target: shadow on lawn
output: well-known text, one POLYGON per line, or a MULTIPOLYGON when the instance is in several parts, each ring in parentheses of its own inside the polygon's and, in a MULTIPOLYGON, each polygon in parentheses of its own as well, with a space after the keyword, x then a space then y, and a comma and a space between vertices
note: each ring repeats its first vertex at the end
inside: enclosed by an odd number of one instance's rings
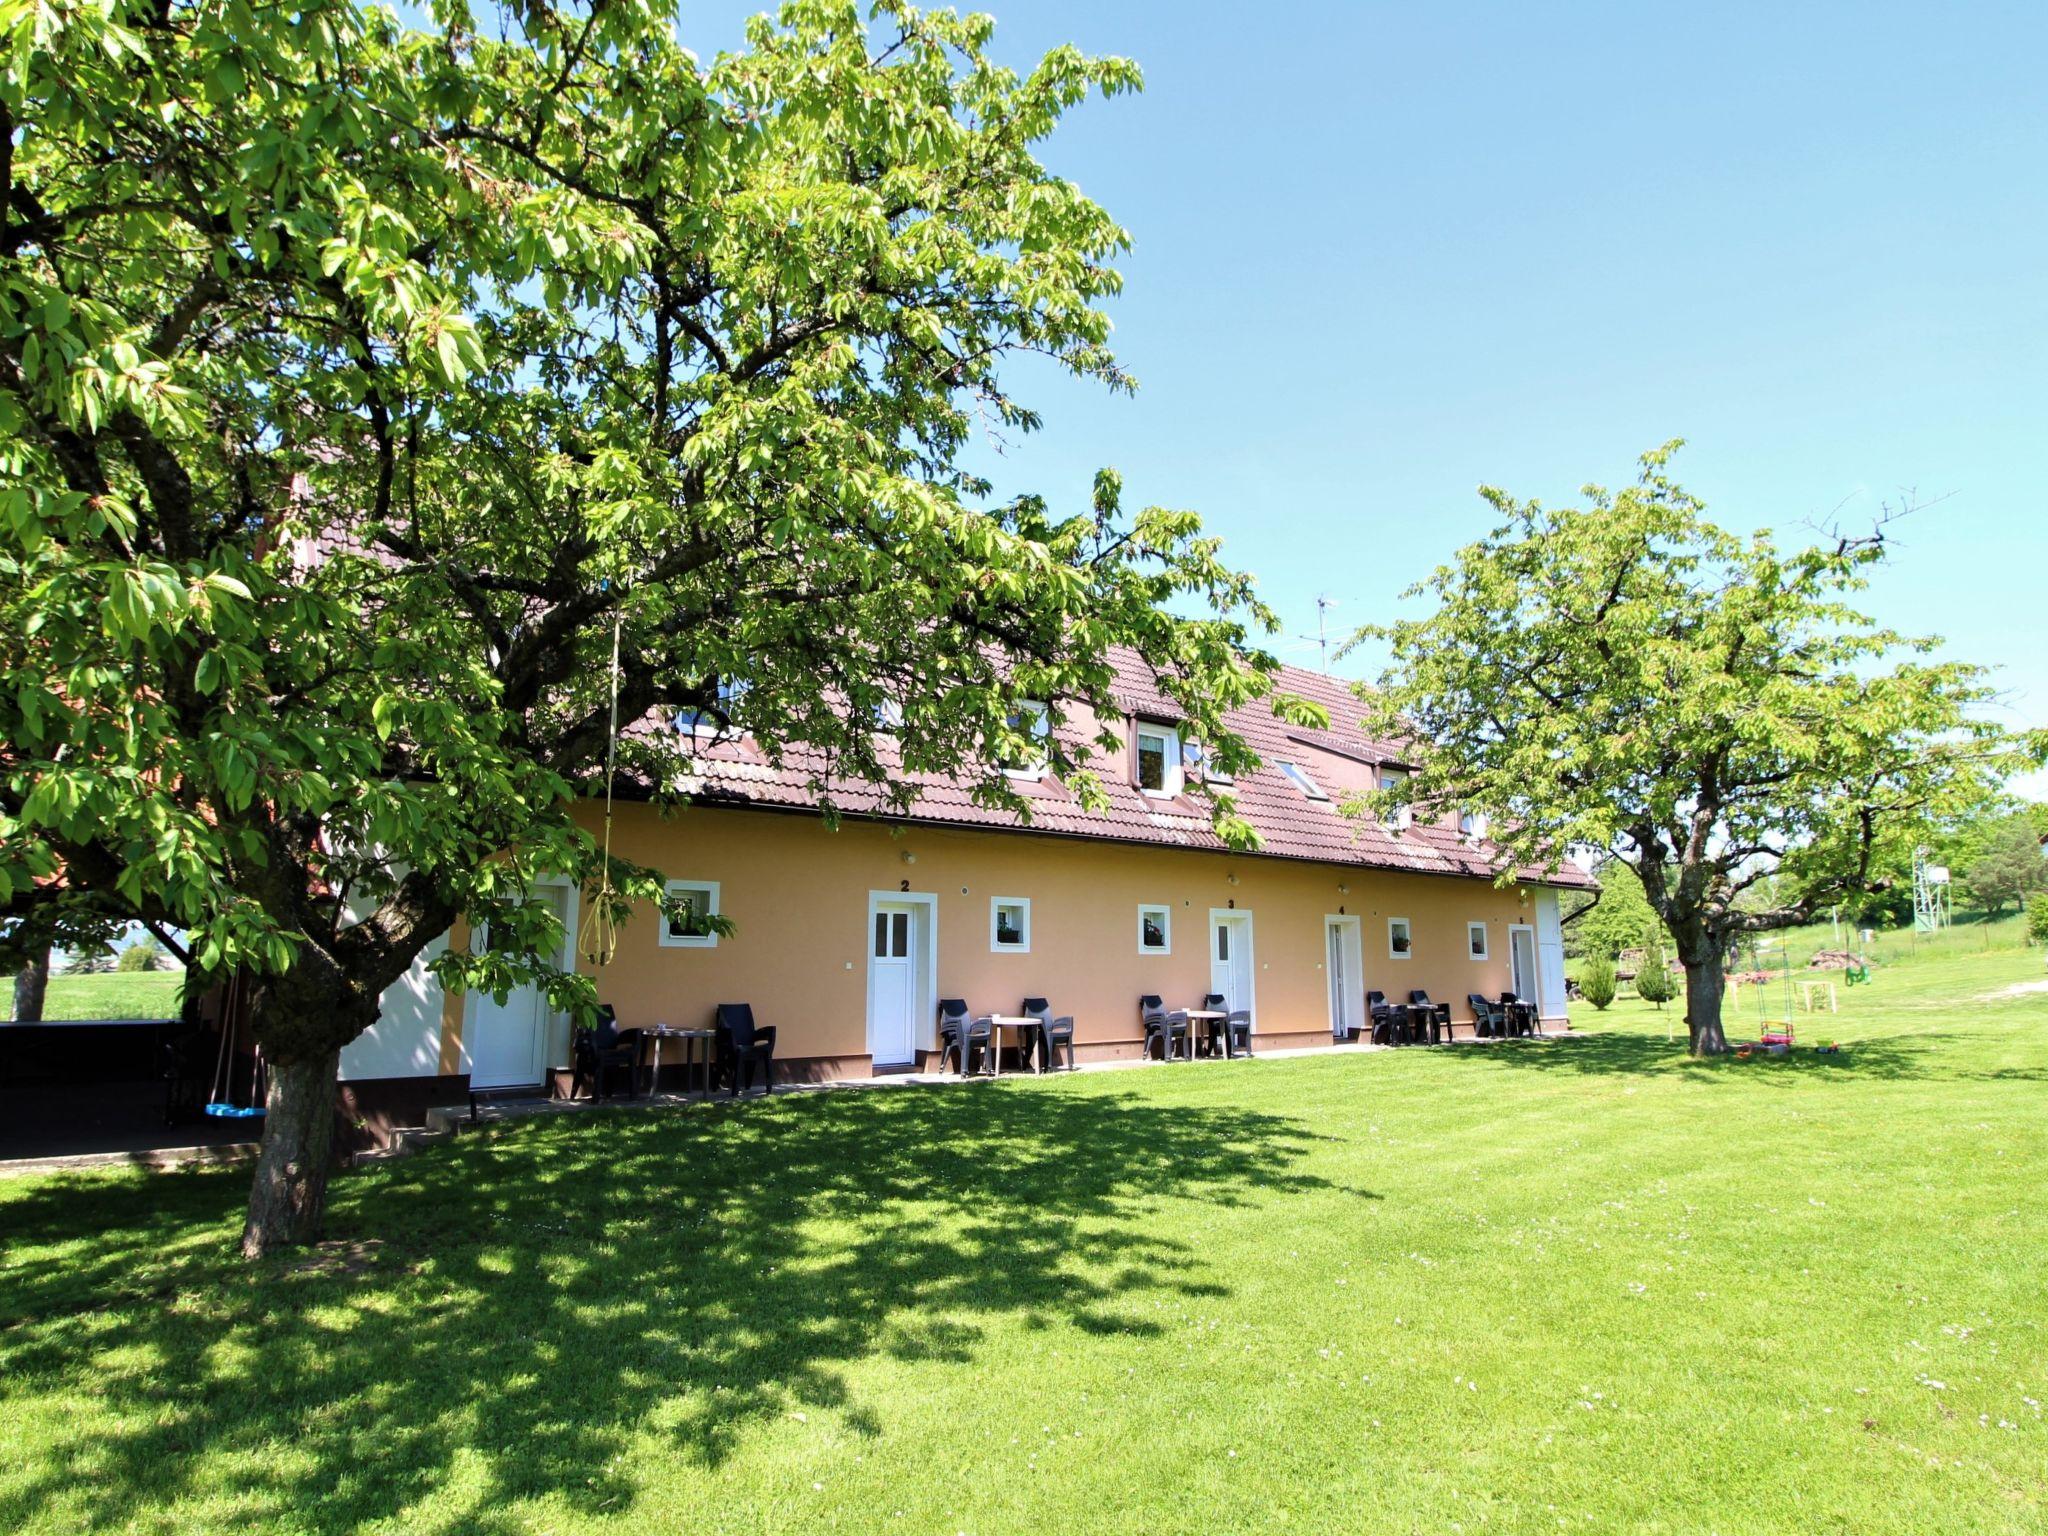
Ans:
MULTIPOLYGON (((1646 1035, 1596 1032, 1543 1040, 1511 1040, 1453 1054, 1509 1069, 1576 1075, 1639 1075, 1655 1071, 1677 1072, 1698 1080, 1792 1083, 1819 1076, 1881 1080, 2048 1080, 2048 1069, 2026 1067, 1983 1069, 1959 1064, 1953 1047, 1961 1037, 1947 1033, 1912 1033, 1847 1040, 1837 1053, 1822 1054, 1812 1047, 1833 1037, 1822 1027, 1801 1031, 1801 1043, 1785 1056, 1758 1054, 1745 1061, 1732 1055, 1698 1060, 1688 1055, 1682 1019, 1671 1043, 1646 1035)), ((1738 1024, 1730 1030, 1731 1044, 1745 1039, 1738 1024)))
POLYGON ((666 1114, 577 1116, 464 1138, 452 1148, 336 1181, 325 1261, 249 1273, 226 1255, 245 1187, 238 1177, 179 1175, 128 1182, 52 1182, 6 1204, 7 1245, 73 1244, 56 1261, 0 1271, 0 1379, 53 1376, 102 1405, 0 1501, 0 1528, 22 1524, 62 1493, 95 1524, 157 1523, 175 1502, 202 1494, 330 1532, 393 1516, 416 1531, 442 1522, 417 1503, 458 1484, 462 1530, 510 1529, 503 1502, 557 1491, 585 1511, 626 1508, 639 1491, 624 1439, 652 1424, 672 1457, 716 1467, 751 1425, 799 1409, 835 1411, 857 1435, 911 1434, 946 1458, 947 1425, 880 1422, 851 1397, 841 1368, 869 1356, 966 1363, 997 1316, 1109 1334, 1157 1332, 1134 1308, 1139 1298, 1228 1294, 1197 1253, 1147 1217, 1164 1196, 1235 1206, 1268 1193, 1325 1186, 1297 1169, 1315 1139, 1290 1119, 1251 1110, 1159 1104, 1134 1094, 973 1088, 842 1093, 666 1114))

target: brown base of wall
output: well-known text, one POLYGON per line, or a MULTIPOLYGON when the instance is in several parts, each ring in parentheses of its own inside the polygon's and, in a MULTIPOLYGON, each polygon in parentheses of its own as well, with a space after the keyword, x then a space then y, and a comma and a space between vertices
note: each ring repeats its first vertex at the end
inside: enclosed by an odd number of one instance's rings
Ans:
POLYGON ((427 1109, 468 1103, 469 1074, 448 1075, 348 1080, 339 1085, 337 1100, 336 1151, 349 1154, 386 1147, 397 1130, 424 1126, 427 1109))

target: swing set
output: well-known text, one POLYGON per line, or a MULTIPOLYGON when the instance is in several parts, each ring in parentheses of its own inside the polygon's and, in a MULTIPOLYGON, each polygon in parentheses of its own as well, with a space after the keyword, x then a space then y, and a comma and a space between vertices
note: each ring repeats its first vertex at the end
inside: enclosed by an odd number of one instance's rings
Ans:
POLYGON ((223 998, 219 1051, 208 1098, 202 1109, 207 1116, 220 1119, 261 1119, 266 1113, 268 1072, 260 1043, 251 1039, 251 1066, 248 1103, 236 1103, 233 1092, 233 1066, 235 1054, 230 1048, 241 1032, 241 1008, 232 1004, 239 1002, 239 980, 230 982, 227 996, 223 998))

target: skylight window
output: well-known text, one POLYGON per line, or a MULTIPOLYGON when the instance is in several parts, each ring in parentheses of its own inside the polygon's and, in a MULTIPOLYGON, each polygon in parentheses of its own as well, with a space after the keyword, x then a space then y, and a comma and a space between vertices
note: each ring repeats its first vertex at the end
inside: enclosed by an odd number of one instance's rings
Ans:
POLYGON ((1278 765, 1282 774, 1310 800, 1324 801, 1329 798, 1327 794, 1302 765, 1289 762, 1283 762, 1278 765))

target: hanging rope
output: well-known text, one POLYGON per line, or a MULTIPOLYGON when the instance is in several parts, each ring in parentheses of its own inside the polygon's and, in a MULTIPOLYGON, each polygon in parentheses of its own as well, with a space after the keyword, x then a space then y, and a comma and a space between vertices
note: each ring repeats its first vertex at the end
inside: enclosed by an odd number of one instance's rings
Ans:
POLYGON ((599 883, 586 904, 587 909, 578 945, 586 962, 594 968, 606 967, 617 954, 618 938, 614 910, 618 896, 612 882, 611 845, 613 822, 613 792, 618 731, 618 699, 620 684, 620 645, 622 614, 615 616, 609 683, 609 721, 605 773, 605 801, 602 862, 599 883))

